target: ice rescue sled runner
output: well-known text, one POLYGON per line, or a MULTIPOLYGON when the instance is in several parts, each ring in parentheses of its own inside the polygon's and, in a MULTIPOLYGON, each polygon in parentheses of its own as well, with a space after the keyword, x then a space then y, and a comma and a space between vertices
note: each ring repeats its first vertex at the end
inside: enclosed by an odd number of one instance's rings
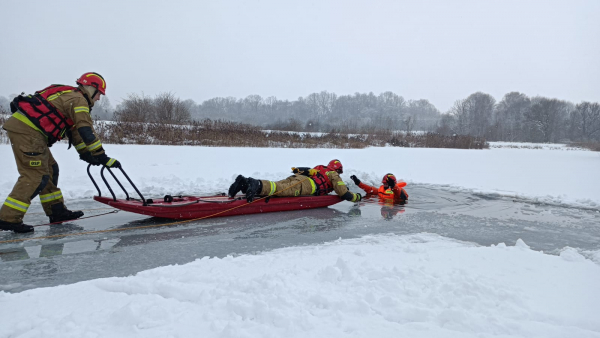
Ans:
POLYGON ((121 183, 109 167, 108 171, 126 194, 126 199, 117 199, 111 187, 104 176, 105 166, 100 171, 102 179, 113 197, 103 197, 99 188, 90 172, 91 165, 88 165, 87 172, 98 192, 94 199, 99 202, 121 210, 156 217, 174 219, 190 219, 229 216, 282 211, 309 209, 326 207, 341 202, 341 198, 335 195, 288 197, 280 197, 274 196, 248 203, 244 197, 230 198, 224 194, 211 196, 173 196, 167 195, 161 200, 145 199, 122 168, 119 168, 140 197, 139 199, 131 198, 121 183))

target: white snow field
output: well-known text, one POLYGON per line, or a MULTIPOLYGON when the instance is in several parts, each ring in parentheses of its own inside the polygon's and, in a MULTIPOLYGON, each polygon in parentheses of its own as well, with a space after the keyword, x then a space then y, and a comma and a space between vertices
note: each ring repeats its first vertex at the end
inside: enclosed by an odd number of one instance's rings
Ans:
MULTIPOLYGON (((123 278, 106 278, 49 288, 34 289, 14 294, 0 292, 0 337, 545 337, 600 337, 600 265, 585 258, 572 248, 564 248, 559 256, 531 250, 522 240, 486 247, 424 233, 413 235, 379 235, 275 250, 253 255, 230 256, 223 258, 205 257, 185 265, 160 267, 123 278)), ((589 208, 600 208, 600 154, 558 147, 535 149, 500 147, 484 150, 372 148, 358 150, 222 148, 105 145, 108 155, 121 161, 128 173, 147 195, 159 196, 166 193, 206 194, 225 191, 237 174, 275 180, 287 177, 290 166, 314 166, 338 157, 344 165, 346 182, 352 173, 372 184, 377 184, 384 173, 391 172, 411 184, 428 184, 451 189, 490 193, 589 208)), ((61 167, 60 185, 67 200, 90 198, 95 192, 76 153, 60 144, 51 148, 61 167)), ((0 168, 0 195, 7 196, 17 177, 15 164, 5 160, 0 168)), ((8 145, 0 145, 0 157, 9 159, 12 155, 8 145)), ((352 191, 360 191, 351 183, 347 183, 352 191)))

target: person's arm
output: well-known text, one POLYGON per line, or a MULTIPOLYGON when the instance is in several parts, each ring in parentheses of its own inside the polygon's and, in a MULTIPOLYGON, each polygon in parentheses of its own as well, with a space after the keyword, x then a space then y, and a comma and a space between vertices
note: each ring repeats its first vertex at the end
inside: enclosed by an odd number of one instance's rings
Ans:
POLYGON ((86 162, 91 163, 85 159, 91 157, 100 164, 103 164, 109 167, 119 167, 120 163, 115 159, 108 157, 103 149, 101 140, 97 136, 94 130, 89 107, 86 100, 81 96, 72 100, 70 107, 73 118, 74 126, 72 133, 72 142, 81 156, 86 162), (91 153, 88 156, 87 152, 91 153))
POLYGON ((403 182, 398 182, 394 188, 393 187, 394 196, 394 200, 403 202, 407 200, 408 200, 408 195, 404 188, 407 185, 406 182, 401 181, 403 182))
POLYGON ((366 184, 362 182, 360 183, 359 183, 358 187, 362 189, 367 193, 365 194, 376 194, 378 193, 378 189, 377 188, 366 184))
POLYGON ((337 195, 341 197, 342 199, 354 202, 360 201, 363 197, 359 194, 350 192, 346 185, 335 171, 331 171, 326 173, 327 174, 333 186, 333 188, 337 195))
POLYGON ((350 177, 357 186, 362 189, 365 190, 366 194, 377 194, 378 189, 377 188, 366 184, 360 181, 355 175, 351 175, 350 177))

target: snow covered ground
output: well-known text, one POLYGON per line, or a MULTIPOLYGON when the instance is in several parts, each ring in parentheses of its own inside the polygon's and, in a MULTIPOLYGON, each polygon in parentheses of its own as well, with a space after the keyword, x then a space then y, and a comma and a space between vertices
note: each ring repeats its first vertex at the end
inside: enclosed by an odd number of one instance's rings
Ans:
MULTIPOLYGON (((285 248, 259 254, 214 258, 206 257, 185 265, 161 267, 123 278, 108 278, 49 288, 34 289, 15 294, 0 292, 0 337, 197 337, 493 337, 600 337, 600 266, 568 247, 558 256, 530 250, 523 241, 483 247, 430 234, 406 235, 382 235, 340 240, 319 245, 285 248)), ((203 194, 225 191, 237 174, 275 180, 288 176, 290 166, 314 166, 338 157, 345 166, 344 178, 353 191, 359 191, 348 179, 353 174, 372 184, 377 184, 384 173, 391 172, 410 183, 428 184, 439 188, 497 194, 566 205, 600 209, 600 154, 588 151, 566 150, 555 147, 536 149, 497 147, 487 150, 372 148, 358 150, 222 148, 106 145, 107 153, 121 161, 128 173, 146 195, 155 197, 170 193, 203 194)), ((60 185, 67 200, 90 198, 95 192, 85 172, 86 165, 62 144, 51 149, 61 167, 60 185)), ((0 168, 0 195, 7 196, 17 177, 14 163, 5 160, 0 168)), ((12 158, 8 145, 0 145, 0 157, 12 158)))

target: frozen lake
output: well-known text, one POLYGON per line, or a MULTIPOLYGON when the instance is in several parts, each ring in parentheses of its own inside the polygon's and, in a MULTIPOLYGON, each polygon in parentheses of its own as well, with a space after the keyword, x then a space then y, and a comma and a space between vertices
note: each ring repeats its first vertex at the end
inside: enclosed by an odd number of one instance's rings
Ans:
MULTIPOLYGON (((17 292, 33 288, 53 286, 104 277, 127 276, 148 269, 173 264, 184 264, 204 256, 223 257, 230 254, 252 253, 290 246, 321 243, 341 238, 354 238, 369 234, 410 234, 427 232, 486 246, 503 242, 512 245, 521 237, 532 249, 554 254, 566 246, 576 248, 585 256, 586 252, 600 249, 600 214, 597 210, 539 203, 532 200, 518 200, 491 194, 475 194, 413 184, 410 188, 410 203, 405 206, 384 207, 374 200, 366 200, 358 205, 342 202, 329 208, 255 215, 216 218, 169 226, 130 230, 126 228, 148 225, 171 223, 169 221, 123 212, 72 222, 62 225, 38 227, 33 235, 17 235, 6 232, 0 233, 0 241, 29 237, 40 237, 64 234, 73 236, 0 244, 0 291, 17 292), (123 231, 83 235, 77 233, 105 229, 123 229, 123 231)), ((38 205, 32 207, 25 220, 32 225, 48 222, 38 205)), ((71 209, 88 209, 103 208, 102 204, 89 200, 79 200, 68 203, 71 209)), ((92 210, 85 216, 108 211, 92 210)))

